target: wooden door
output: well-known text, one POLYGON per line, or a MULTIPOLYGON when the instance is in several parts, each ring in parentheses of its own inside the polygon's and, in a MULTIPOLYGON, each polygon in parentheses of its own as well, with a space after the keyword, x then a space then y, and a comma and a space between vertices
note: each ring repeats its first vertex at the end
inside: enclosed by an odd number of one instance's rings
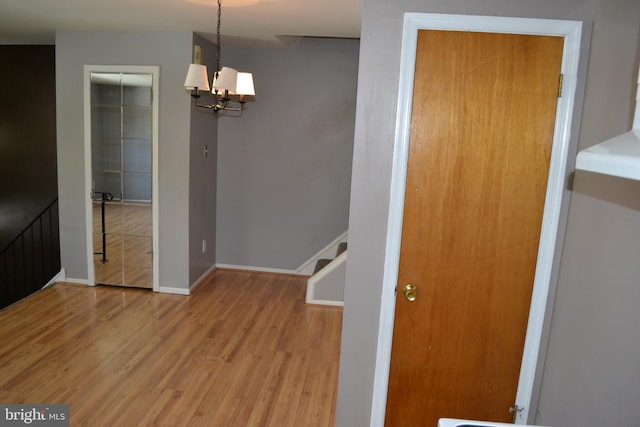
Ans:
POLYGON ((448 31, 420 30, 418 36, 411 132, 396 305, 386 416, 386 426, 437 426, 438 418, 449 417, 511 422, 509 410, 515 401, 535 269, 553 137, 563 44, 562 37, 448 31), (408 283, 417 286, 417 298, 411 303, 402 290, 408 283))

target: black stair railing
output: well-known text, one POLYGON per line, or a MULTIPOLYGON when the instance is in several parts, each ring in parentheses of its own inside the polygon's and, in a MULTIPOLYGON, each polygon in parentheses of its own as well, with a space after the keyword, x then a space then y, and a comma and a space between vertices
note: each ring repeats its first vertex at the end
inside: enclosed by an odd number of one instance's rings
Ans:
POLYGON ((105 218, 106 220, 105 211, 105 205, 107 201, 113 201, 113 195, 108 192, 100 192, 96 191, 93 193, 101 195, 101 226, 102 248, 102 252, 94 252, 94 255, 101 255, 101 262, 104 263, 108 262, 107 254, 106 250, 107 250, 106 236, 107 238, 105 218))
POLYGON ((43 287, 59 272, 61 267, 60 254, 58 199, 56 198, 13 240, 0 253, 0 308, 3 308, 35 292, 43 287))

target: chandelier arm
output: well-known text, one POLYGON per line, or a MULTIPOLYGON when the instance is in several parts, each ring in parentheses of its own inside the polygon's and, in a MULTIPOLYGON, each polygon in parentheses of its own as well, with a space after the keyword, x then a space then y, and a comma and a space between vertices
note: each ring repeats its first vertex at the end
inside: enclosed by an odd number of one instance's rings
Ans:
POLYGON ((218 105, 201 104, 196 100, 194 103, 195 106, 201 108, 209 109, 211 110, 215 110, 217 106, 218 105))
POLYGON ((232 107, 226 106, 222 108, 220 108, 217 110, 215 111, 221 111, 238 112, 242 112, 246 110, 247 109, 243 107, 245 106, 236 107, 232 107))
POLYGON ((210 104, 200 104, 197 100, 194 100, 194 105, 197 107, 212 110, 215 112, 220 111, 226 111, 241 112, 246 109, 245 102, 239 101, 223 101, 222 103, 210 104), (232 107, 227 104, 229 102, 236 102, 241 105, 238 107, 232 107))

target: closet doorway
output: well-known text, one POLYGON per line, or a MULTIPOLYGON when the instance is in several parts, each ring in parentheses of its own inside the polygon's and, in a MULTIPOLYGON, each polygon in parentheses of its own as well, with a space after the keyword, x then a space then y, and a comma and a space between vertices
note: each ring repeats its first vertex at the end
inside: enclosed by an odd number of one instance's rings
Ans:
POLYGON ((88 260, 89 284, 158 289, 157 237, 158 233, 157 166, 158 105, 157 96, 158 67, 85 66, 85 151, 86 179, 88 184, 87 223, 88 260))

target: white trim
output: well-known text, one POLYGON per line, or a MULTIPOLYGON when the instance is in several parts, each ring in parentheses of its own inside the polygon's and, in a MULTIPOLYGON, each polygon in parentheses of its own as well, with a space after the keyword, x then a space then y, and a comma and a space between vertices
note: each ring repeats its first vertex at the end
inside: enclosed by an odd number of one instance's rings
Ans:
POLYGON ((524 409, 517 415, 516 424, 526 424, 534 421, 537 404, 537 396, 532 396, 535 387, 536 375, 543 367, 538 356, 546 345, 548 337, 543 336, 544 326, 550 318, 552 312, 547 312, 548 301, 555 296, 550 293, 554 259, 556 255, 556 245, 558 237, 558 227, 561 221, 561 209, 566 177, 571 128, 577 83, 582 23, 575 21, 564 21, 566 24, 563 29, 564 42, 562 65, 563 81, 562 96, 558 98, 555 128, 547 187, 533 289, 517 394, 515 404, 524 409))
POLYGON ((159 66, 107 65, 84 65, 84 151, 85 173, 85 212, 87 247, 87 284, 95 287, 95 275, 93 246, 92 197, 91 199, 92 185, 91 132, 91 72, 106 72, 143 73, 152 75, 152 200, 152 257, 153 291, 161 292, 159 284, 159 164, 158 155, 159 143, 159 66))
POLYGON ((153 277, 152 288, 154 292, 160 292, 159 262, 160 260, 160 223, 159 212, 160 208, 159 173, 160 166, 159 161, 159 143, 160 103, 159 105, 160 95, 159 85, 160 79, 160 70, 158 66, 150 67, 153 71, 151 72, 152 76, 152 236, 152 273, 153 277))
POLYGON ((199 286, 207 280, 215 271, 216 270, 216 266, 214 265, 201 275, 190 287, 190 292, 192 292, 199 286))
MULTIPOLYGON (((315 274, 310 277, 307 282, 307 286, 305 298, 305 303, 309 304, 328 305, 344 306, 344 301, 336 300, 321 300, 315 299, 315 292, 316 284, 320 283, 327 277, 334 276, 334 271, 339 268, 344 268, 347 261, 348 250, 346 250, 315 274)), ((345 279, 344 274, 340 278, 340 283, 344 292, 345 279)))
POLYGON ((383 426, 385 415, 395 309, 395 288, 397 282, 406 181, 417 36, 419 29, 459 30, 522 34, 564 36, 562 71, 564 75, 564 93, 558 101, 554 137, 536 271, 518 390, 515 403, 524 409, 518 414, 517 424, 525 423, 536 414, 532 407, 535 373, 543 367, 538 364, 538 356, 546 338, 542 334, 542 329, 550 314, 545 312, 549 295, 552 265, 554 257, 565 177, 577 75, 582 23, 576 21, 482 16, 405 13, 404 19, 395 141, 387 235, 376 362, 370 426, 383 426))
POLYGON ((575 166, 576 169, 600 173, 635 180, 640 180, 640 72, 639 72, 636 90, 636 102, 632 129, 626 132, 582 150, 577 154, 575 166))
POLYGON ((61 269, 48 283, 44 285, 41 289, 45 289, 53 285, 58 282, 65 282, 66 272, 64 268, 61 268, 61 269))
POLYGON ((270 268, 264 267, 246 266, 240 265, 220 264, 216 264, 216 267, 221 269, 240 270, 260 272, 268 273, 283 274, 300 276, 301 274, 295 270, 281 269, 270 268))
POLYGON ((190 295, 190 289, 172 287, 160 286, 157 292, 162 293, 181 295, 188 296, 190 295))
POLYGON ((90 286, 95 286, 95 283, 94 285, 90 285, 88 280, 86 279, 82 279, 66 277, 64 281, 65 283, 69 283, 85 285, 90 286))
POLYGON ((84 177, 85 183, 85 190, 84 194, 85 200, 85 223, 87 266, 87 281, 89 286, 95 286, 94 248, 93 235, 93 220, 92 191, 92 174, 91 127, 91 83, 90 78, 92 69, 85 65, 83 77, 84 97, 84 155, 85 173, 84 177))
POLYGON ((311 276, 315 267, 316 263, 319 259, 331 259, 335 258, 336 252, 338 247, 340 243, 347 242, 348 238, 348 229, 309 259, 299 267, 296 270, 298 274, 307 275, 311 276))
MULTIPOLYGON (((95 283, 91 284, 85 279, 81 279, 66 277, 64 269, 62 269, 60 273, 48 284, 45 287, 49 286, 57 281, 68 283, 84 285, 91 286, 95 286, 95 283)), ((171 294, 190 296, 190 289, 180 288, 174 287, 160 286, 158 290, 152 290, 155 292, 171 294)), ((111 286, 115 288, 128 289, 144 289, 142 288, 128 287, 120 286, 111 286)), ((194 287, 190 288, 193 289, 194 287)))
POLYGON ((311 301, 305 301, 306 304, 324 306, 328 306, 341 307, 345 306, 343 301, 323 300, 313 300, 311 301))

